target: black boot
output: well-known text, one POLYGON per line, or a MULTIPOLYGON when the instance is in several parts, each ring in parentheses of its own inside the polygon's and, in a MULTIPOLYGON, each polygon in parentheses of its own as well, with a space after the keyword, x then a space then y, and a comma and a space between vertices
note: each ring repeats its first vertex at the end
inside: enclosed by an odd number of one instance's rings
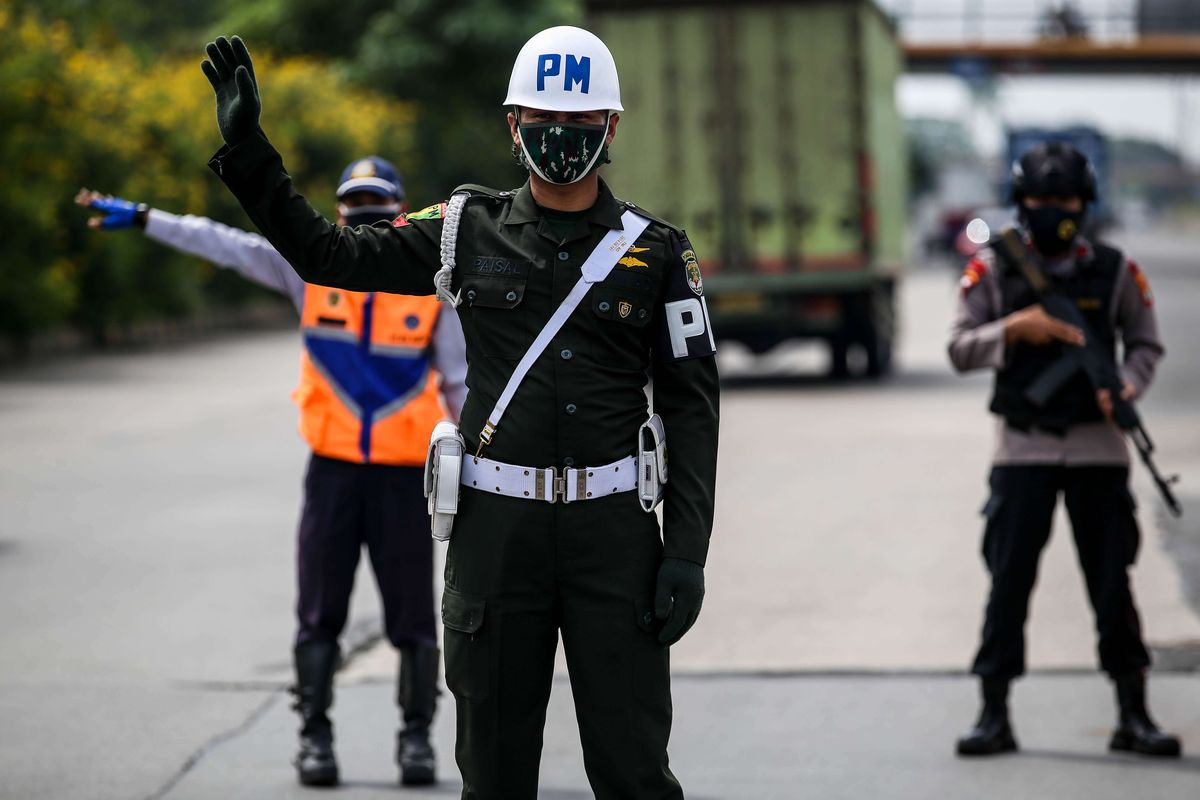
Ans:
POLYGON ((964 756, 984 756, 1016 751, 1018 747, 1009 720, 1007 702, 1009 681, 1001 679, 986 679, 982 680, 983 705, 978 721, 969 733, 957 741, 957 754, 964 756))
POLYGON ((400 666, 397 701, 401 709, 404 726, 398 735, 397 760, 401 773, 400 782, 404 785, 430 785, 436 782, 436 758, 428 736, 436 708, 440 652, 433 645, 407 645, 400 648, 400 666))
POLYGON ((293 707, 300 715, 302 724, 299 731, 300 745, 298 753, 293 763, 297 770, 300 784, 311 786, 335 786, 339 781, 339 772, 333 748, 333 726, 327 714, 333 700, 333 678, 339 658, 337 643, 320 641, 297 645, 294 651, 294 659, 297 681, 292 691, 296 698, 293 707))
POLYGON ((1110 740, 1110 751, 1128 751, 1151 756, 1176 757, 1181 756, 1181 744, 1177 737, 1162 732, 1151 718, 1146 707, 1145 674, 1140 671, 1114 678, 1116 694, 1119 708, 1119 723, 1110 740))

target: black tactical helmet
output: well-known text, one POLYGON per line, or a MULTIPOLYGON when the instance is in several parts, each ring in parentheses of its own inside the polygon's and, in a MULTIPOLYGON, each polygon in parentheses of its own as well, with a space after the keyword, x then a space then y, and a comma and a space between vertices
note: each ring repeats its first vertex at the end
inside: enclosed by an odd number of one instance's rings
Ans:
POLYGON ((1086 156, 1070 144, 1052 141, 1033 146, 1013 163, 1011 175, 1011 200, 1019 207, 1025 197, 1063 196, 1079 196, 1086 204, 1096 200, 1096 175, 1086 156))

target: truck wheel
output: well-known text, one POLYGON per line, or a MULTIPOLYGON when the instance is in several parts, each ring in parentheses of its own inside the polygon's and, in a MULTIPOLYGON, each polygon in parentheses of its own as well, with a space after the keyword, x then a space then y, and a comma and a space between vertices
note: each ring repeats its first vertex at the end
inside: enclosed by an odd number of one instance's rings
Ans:
POLYGON ((849 377, 848 343, 843 339, 829 339, 830 359, 829 376, 834 379, 845 379, 849 377))
POLYGON ((890 373, 892 365, 892 342, 890 337, 877 335, 873 344, 866 347, 867 357, 866 373, 868 377, 875 378, 882 377, 890 373))
POLYGON ((891 283, 886 283, 875 289, 870 298, 869 314, 865 326, 864 345, 867 357, 866 372, 867 376, 873 378, 883 377, 891 372, 893 360, 893 347, 896 324, 895 319, 894 288, 891 283))

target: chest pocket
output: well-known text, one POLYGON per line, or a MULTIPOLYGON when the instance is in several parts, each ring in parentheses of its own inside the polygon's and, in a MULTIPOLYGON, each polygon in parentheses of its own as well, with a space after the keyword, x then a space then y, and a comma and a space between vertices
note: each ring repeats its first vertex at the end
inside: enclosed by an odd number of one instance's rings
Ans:
POLYGON ((589 297, 593 316, 597 318, 596 333, 591 339, 593 356, 598 363, 641 370, 645 368, 648 343, 646 336, 649 324, 654 315, 657 296, 655 281, 650 275, 615 269, 602 283, 593 287, 589 297))
POLYGON ((520 359, 530 342, 520 318, 526 316, 518 313, 525 299, 528 277, 516 275, 487 275, 469 274, 464 276, 462 283, 462 305, 469 309, 472 320, 476 328, 476 340, 482 355, 510 359, 520 359))

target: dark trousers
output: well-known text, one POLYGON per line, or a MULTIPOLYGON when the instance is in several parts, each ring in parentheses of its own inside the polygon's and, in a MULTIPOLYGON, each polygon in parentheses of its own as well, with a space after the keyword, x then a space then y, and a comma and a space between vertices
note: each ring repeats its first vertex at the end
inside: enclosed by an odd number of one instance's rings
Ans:
POLYGON ((1128 468, 1116 466, 1072 467, 1048 465, 994 466, 991 475, 991 496, 984 510, 987 519, 982 552, 992 577, 981 644, 972 671, 980 677, 1010 679, 1025 673, 1025 626, 1030 595, 1036 580, 1040 554, 1048 540, 1058 495, 1063 494, 1097 629, 1100 667, 1114 677, 1143 669, 1150 664, 1129 582, 1128 569, 1135 561, 1140 537, 1134 513, 1135 505, 1128 486, 1128 468))
POLYGON ((345 625, 361 549, 366 546, 381 597, 386 635, 393 645, 436 644, 433 585, 433 549, 423 488, 423 468, 350 463, 313 454, 306 473, 304 506, 298 534, 298 620, 297 645, 312 641, 336 641, 345 625))
POLYGON ((536 800, 542 739, 558 639, 561 632, 589 782, 597 800, 682 800, 682 792, 668 766, 666 749, 671 725, 669 650, 657 642, 652 600, 662 550, 656 517, 642 512, 632 492, 566 505, 506 498, 464 488, 447 558, 446 585, 442 606, 447 684, 457 699, 457 762, 464 780, 463 800, 536 800))

